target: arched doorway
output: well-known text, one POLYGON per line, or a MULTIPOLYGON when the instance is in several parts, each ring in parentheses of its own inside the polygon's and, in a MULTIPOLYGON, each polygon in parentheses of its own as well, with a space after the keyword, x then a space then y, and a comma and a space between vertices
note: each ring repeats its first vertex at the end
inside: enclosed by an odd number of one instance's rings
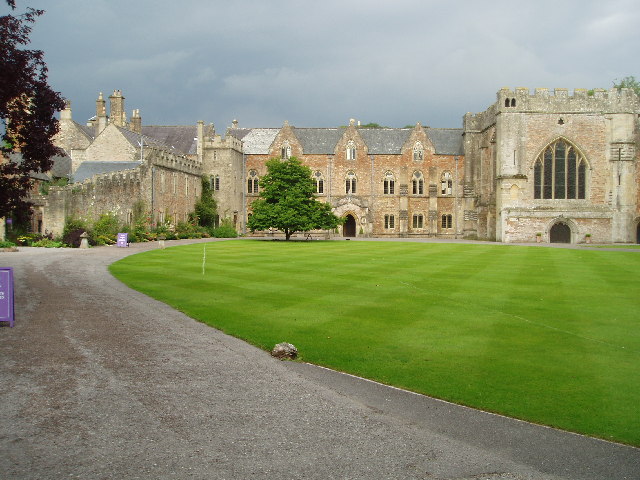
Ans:
POLYGON ((356 221, 353 215, 347 214, 345 218, 345 222, 343 225, 343 237, 356 237, 356 221))
POLYGON ((557 223, 551 227, 550 232, 550 243, 571 243, 571 230, 569 226, 565 223, 557 223))

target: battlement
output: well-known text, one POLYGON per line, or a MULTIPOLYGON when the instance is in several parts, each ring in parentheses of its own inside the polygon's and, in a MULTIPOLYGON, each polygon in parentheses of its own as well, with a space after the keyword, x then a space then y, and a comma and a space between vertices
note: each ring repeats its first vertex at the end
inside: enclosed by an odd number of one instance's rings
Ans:
POLYGON ((584 89, 575 89, 571 95, 567 88, 557 88, 551 91, 547 88, 535 88, 532 94, 527 87, 520 87, 513 90, 505 86, 497 94, 497 101, 495 105, 498 112, 585 113, 593 112, 616 113, 638 113, 640 109, 640 100, 633 90, 625 88, 621 89, 613 88, 609 90, 601 89, 595 89, 591 91, 584 89))
POLYGON ((242 141, 230 135, 226 135, 225 138, 218 134, 214 134, 213 136, 204 140, 204 149, 209 148, 220 149, 225 148, 234 149, 238 151, 242 151, 242 141))
POLYGON ((160 147, 145 147, 145 157, 151 166, 159 166, 192 174, 200 174, 201 170, 201 164, 197 159, 193 159, 183 155, 178 155, 161 148, 160 147))

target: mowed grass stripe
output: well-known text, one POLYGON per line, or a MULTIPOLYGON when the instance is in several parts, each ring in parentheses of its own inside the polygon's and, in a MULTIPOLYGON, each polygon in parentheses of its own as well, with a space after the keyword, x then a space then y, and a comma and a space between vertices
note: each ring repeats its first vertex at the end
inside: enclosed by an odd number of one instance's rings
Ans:
POLYGON ((269 242, 244 240, 206 244, 206 270, 202 276, 203 244, 153 251, 125 258, 111 267, 113 273, 130 286, 151 295, 200 320, 266 349, 283 340, 296 344, 304 360, 467 405, 541 423, 640 446, 640 419, 636 409, 640 401, 640 337, 637 317, 640 310, 640 256, 633 253, 510 246, 388 242, 269 242))

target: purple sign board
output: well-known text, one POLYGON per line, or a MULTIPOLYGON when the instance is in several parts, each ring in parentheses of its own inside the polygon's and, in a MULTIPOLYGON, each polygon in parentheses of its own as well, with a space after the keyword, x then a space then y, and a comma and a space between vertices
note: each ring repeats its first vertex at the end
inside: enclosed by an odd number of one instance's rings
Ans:
POLYGON ((128 247, 128 233, 118 233, 117 236, 117 247, 128 247))
POLYGON ((10 327, 14 327, 14 294, 13 273, 13 269, 10 267, 0 267, 0 322, 9 322, 10 327))

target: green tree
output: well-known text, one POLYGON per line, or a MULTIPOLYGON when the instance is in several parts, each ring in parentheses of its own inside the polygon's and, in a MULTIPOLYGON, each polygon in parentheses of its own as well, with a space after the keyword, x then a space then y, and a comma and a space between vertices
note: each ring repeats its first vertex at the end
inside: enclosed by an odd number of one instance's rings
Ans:
POLYGON ((635 76, 628 76, 620 80, 615 79, 614 83, 614 87, 618 89, 625 88, 629 88, 634 90, 636 94, 640 96, 640 81, 636 80, 635 76))
POLYGON ((204 176, 201 179, 202 188, 200 198, 193 208, 198 220, 199 225, 206 227, 215 227, 216 221, 218 216, 217 211, 217 205, 212 193, 211 185, 209 179, 204 176))
POLYGON ((258 199, 252 203, 252 214, 246 223, 251 232, 273 228, 284 231, 286 240, 288 241, 293 233, 321 229, 334 229, 341 223, 341 219, 334 215, 329 204, 315 200, 315 183, 311 176, 311 170, 294 157, 287 160, 271 159, 266 164, 268 172, 261 180, 262 189, 258 199))

